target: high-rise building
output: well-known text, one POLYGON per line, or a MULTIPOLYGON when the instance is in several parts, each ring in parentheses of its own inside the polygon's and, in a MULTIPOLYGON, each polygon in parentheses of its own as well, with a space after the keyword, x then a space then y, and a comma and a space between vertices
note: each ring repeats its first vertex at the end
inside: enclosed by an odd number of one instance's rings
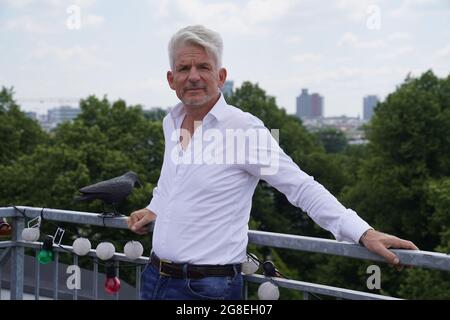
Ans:
POLYGON ((374 109, 377 104, 378 104, 379 100, 377 96, 375 95, 368 95, 364 97, 363 102, 363 120, 367 120, 366 121, 370 120, 373 115, 374 109))
POLYGON ((226 96, 230 96, 233 92, 233 88, 234 82, 232 81, 230 81, 226 80, 221 90, 225 97, 226 96))
POLYGON ((307 118, 307 119, 323 117, 323 97, 317 93, 309 94, 307 89, 302 89, 301 94, 297 97, 296 101, 296 105, 297 111, 296 113, 299 118, 307 118))
POLYGON ((61 107, 53 108, 48 110, 48 114, 47 121, 51 123, 58 124, 62 122, 71 120, 77 117, 77 115, 82 111, 78 108, 76 108, 68 106, 59 106, 61 107))

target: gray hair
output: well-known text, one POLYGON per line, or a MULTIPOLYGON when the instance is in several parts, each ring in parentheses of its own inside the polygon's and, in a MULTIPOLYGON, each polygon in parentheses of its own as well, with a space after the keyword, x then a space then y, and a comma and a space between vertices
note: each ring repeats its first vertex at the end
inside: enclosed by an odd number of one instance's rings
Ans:
POLYGON ((170 65, 172 70, 174 70, 175 60, 175 51, 182 46, 186 44, 197 45, 204 48, 207 53, 212 56, 215 61, 217 69, 221 67, 222 62, 223 42, 220 34, 201 25, 195 25, 183 28, 173 35, 168 46, 170 65))

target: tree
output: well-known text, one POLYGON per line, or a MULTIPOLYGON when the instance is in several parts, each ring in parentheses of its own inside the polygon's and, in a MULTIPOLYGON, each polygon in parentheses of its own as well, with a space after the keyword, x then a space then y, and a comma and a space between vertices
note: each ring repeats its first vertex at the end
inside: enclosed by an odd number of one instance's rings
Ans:
POLYGON ((38 144, 46 143, 47 135, 41 128, 37 122, 27 117, 24 113, 20 111, 20 107, 16 103, 13 98, 14 93, 13 88, 8 89, 3 86, 0 92, 0 165, 6 165, 14 163, 19 156, 25 154, 30 154, 38 144))
MULTIPOLYGON (((448 229, 448 199, 444 196, 448 189, 448 179, 450 175, 450 93, 450 76, 440 80, 429 70, 417 78, 408 77, 386 100, 377 106, 375 114, 367 128, 367 136, 369 140, 368 153, 361 165, 356 184, 344 192, 344 202, 355 208, 370 224, 379 229, 413 241, 423 250, 448 250, 445 239, 448 229)), ((386 290, 392 294, 405 293, 406 284, 399 290, 400 282, 396 281, 386 290)), ((414 292, 418 292, 425 284, 419 281, 414 284, 415 288, 414 292)))
POLYGON ((343 151, 347 147, 348 143, 344 133, 337 129, 329 127, 331 128, 325 128, 320 130, 315 133, 315 135, 319 140, 325 149, 327 153, 338 153, 343 151))

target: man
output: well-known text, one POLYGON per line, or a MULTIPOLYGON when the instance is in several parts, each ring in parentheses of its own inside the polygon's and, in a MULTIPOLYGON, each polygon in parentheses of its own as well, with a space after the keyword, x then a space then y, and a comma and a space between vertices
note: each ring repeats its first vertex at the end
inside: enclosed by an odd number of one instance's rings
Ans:
POLYGON ((391 264, 399 266, 399 260, 388 248, 418 249, 413 243, 374 230, 353 211, 344 207, 321 185, 301 170, 281 149, 260 120, 252 115, 227 104, 220 92, 227 75, 226 69, 221 67, 222 41, 218 33, 200 26, 189 26, 177 32, 169 42, 169 54, 171 70, 166 73, 170 88, 174 90, 181 101, 163 120, 165 143, 165 155, 160 177, 151 202, 146 208, 133 212, 128 219, 129 228, 138 234, 146 234, 145 225, 156 219, 153 235, 153 244, 151 260, 142 275, 142 287, 141 298, 146 299, 242 299, 242 281, 240 265, 246 258, 248 224, 252 197, 259 179, 263 179, 283 193, 291 203, 303 209, 319 225, 333 233, 337 240, 360 243, 373 252, 384 257, 391 264), (236 147, 229 140, 224 143, 220 138, 238 130, 256 134, 258 143, 246 136, 244 148, 236 147), (235 156, 239 157, 245 155, 244 161, 235 160, 235 156), (207 149, 213 152, 209 159, 207 149), (213 141, 210 145, 201 144, 213 141))

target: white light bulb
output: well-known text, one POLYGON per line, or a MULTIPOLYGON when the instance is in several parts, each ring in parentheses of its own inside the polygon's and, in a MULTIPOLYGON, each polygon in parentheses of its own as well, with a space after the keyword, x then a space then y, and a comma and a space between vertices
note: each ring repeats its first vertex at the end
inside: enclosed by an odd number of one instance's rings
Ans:
POLYGON ((40 235, 40 231, 39 228, 24 228, 22 232, 22 238, 23 240, 33 242, 38 240, 40 235))
POLYGON ((115 252, 115 248, 113 244, 109 242, 103 242, 99 244, 96 249, 96 254, 99 259, 104 260, 108 260, 114 256, 115 252))
POLYGON ((278 300, 279 298, 279 291, 278 286, 275 285, 269 281, 268 281, 261 284, 258 289, 258 296, 260 300, 278 300))
POLYGON ((73 243, 73 250, 77 255, 82 256, 88 254, 91 248, 91 244, 89 240, 89 239, 81 237, 79 238, 77 238, 73 243))
POLYGON ((259 266, 259 262, 255 260, 255 259, 251 257, 247 257, 247 260, 243 263, 242 264, 242 272, 247 275, 252 274, 253 274, 258 270, 259 266))
POLYGON ((142 256, 144 249, 142 245, 139 241, 130 241, 128 242, 127 242, 124 248, 124 252, 127 258, 131 259, 132 260, 138 259, 141 255, 142 256))

